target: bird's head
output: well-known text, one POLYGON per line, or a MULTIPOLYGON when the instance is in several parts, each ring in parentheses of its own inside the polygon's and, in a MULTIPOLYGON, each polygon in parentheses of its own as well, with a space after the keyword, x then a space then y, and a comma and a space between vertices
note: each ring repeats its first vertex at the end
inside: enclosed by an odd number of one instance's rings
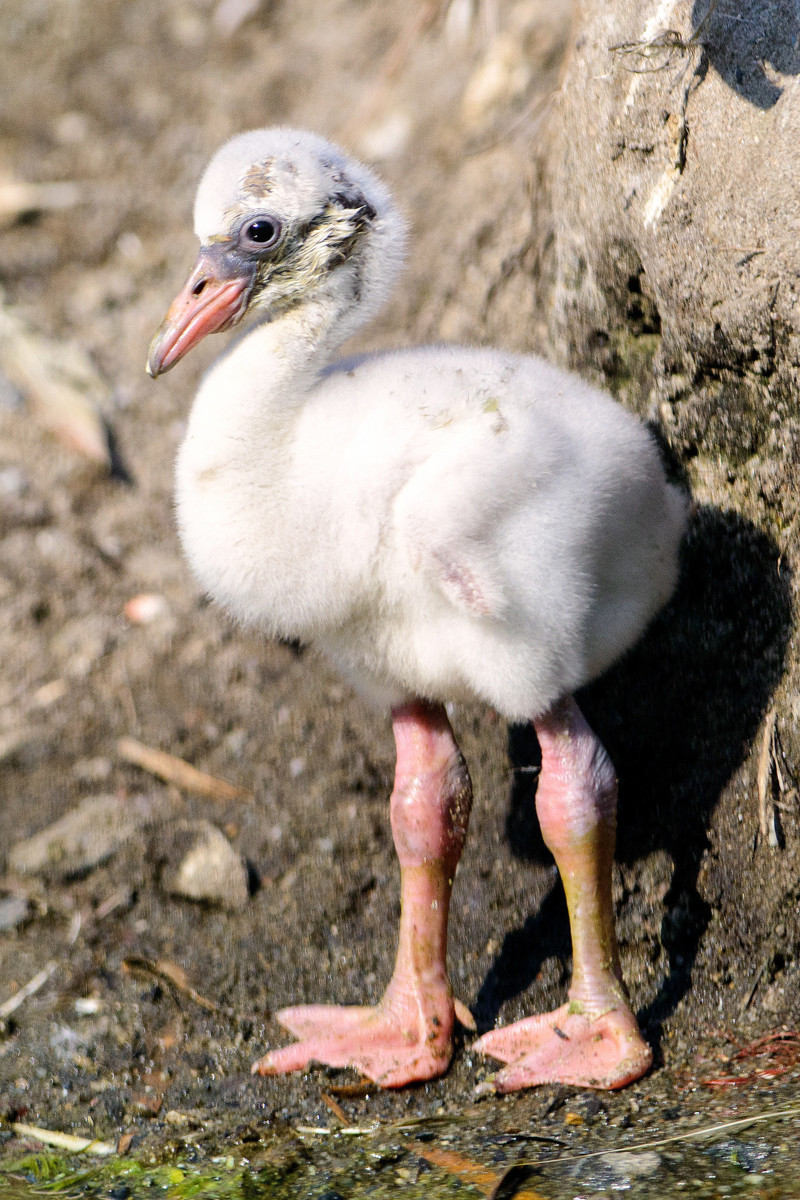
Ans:
POLYGON ((278 128, 252 131, 235 137, 218 151, 202 176, 195 203, 195 230, 202 244, 197 261, 152 341, 146 369, 154 378, 172 367, 207 334, 231 328, 250 310, 259 308, 268 320, 314 298, 338 309, 341 341, 381 306, 402 260, 405 226, 386 189, 374 173, 323 138, 304 131, 278 128))

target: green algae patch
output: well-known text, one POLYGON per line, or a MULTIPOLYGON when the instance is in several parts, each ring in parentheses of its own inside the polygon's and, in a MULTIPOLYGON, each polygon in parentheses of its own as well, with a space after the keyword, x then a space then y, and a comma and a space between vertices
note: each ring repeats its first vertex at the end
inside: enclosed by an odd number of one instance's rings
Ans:
POLYGON ((242 1200, 241 1171, 217 1164, 203 1170, 160 1164, 145 1164, 124 1157, 87 1166, 82 1158, 37 1153, 0 1163, 0 1200, 47 1195, 67 1195, 77 1197, 101 1197, 113 1200, 134 1200, 138 1197, 159 1195, 171 1200, 187 1200, 200 1196, 222 1200, 242 1200))
POLYGON ((652 386, 653 362, 661 344, 661 334, 653 332, 632 333, 627 327, 617 328, 604 337, 596 356, 603 373, 604 384, 614 397, 641 416, 646 416, 648 399, 652 386))
POLYGON ((409 1200, 424 1196, 426 1200, 464 1200, 477 1194, 472 1186, 418 1161, 410 1149, 374 1145, 354 1151, 351 1140, 346 1146, 326 1147, 310 1158, 270 1162, 269 1155, 254 1154, 252 1162, 230 1154, 199 1165, 180 1160, 172 1164, 121 1158, 88 1164, 83 1157, 44 1153, 28 1154, 0 1162, 0 1200, 28 1200, 45 1195, 95 1198, 102 1200, 152 1200, 153 1195, 173 1200, 312 1200, 323 1197, 387 1199, 401 1188, 409 1200))

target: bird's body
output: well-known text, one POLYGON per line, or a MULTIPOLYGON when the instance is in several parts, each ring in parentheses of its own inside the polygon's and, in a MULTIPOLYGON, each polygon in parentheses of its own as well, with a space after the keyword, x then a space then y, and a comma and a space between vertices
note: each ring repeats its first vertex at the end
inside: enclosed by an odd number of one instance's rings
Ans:
POLYGON ((431 347, 344 361, 314 378, 281 379, 282 322, 260 326, 210 371, 195 404, 178 465, 178 512, 184 547, 196 573, 210 593, 236 617, 273 634, 314 643, 374 701, 394 705, 415 696, 433 700, 481 698, 510 718, 528 719, 603 671, 632 643, 672 591, 675 575, 674 535, 683 520, 683 503, 665 482, 653 441, 642 427, 604 394, 538 358, 458 347, 431 347), (240 406, 235 380, 245 378, 251 385, 240 406), (256 351, 257 372, 242 370, 256 351))
POLYGON ((442 1073, 451 1053, 454 1004, 445 969, 448 903, 469 814, 470 780, 442 706, 448 700, 480 698, 511 719, 533 721, 544 753, 536 808, 568 893, 575 958, 570 1004, 558 1012, 485 1035, 477 1047, 512 1064, 497 1080, 500 1090, 555 1079, 613 1088, 643 1073, 651 1059, 626 999, 614 934, 610 887, 615 805, 614 769, 569 695, 601 672, 633 643, 673 590, 687 504, 668 483, 650 434, 607 395, 541 359, 497 350, 434 346, 337 361, 338 346, 382 304, 401 255, 405 229, 386 191, 370 171, 315 135, 284 129, 241 134, 215 156, 200 185, 194 212, 201 257, 151 346, 150 373, 167 370, 205 334, 234 325, 250 305, 265 317, 211 369, 196 398, 177 470, 178 519, 186 555, 208 592, 240 620, 274 634, 313 643, 373 702, 391 708, 399 756, 390 816, 401 869, 402 912, 397 967, 377 1009, 297 1008, 279 1014, 283 1023, 304 1040, 257 1063, 263 1073, 295 1069, 315 1058, 333 1065, 352 1064, 389 1087, 442 1073))

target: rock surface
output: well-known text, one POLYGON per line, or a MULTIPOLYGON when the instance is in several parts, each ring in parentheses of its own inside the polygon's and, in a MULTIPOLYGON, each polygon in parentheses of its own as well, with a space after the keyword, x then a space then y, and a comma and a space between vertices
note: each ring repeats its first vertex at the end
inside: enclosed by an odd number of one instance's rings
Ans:
MULTIPOLYGON (((639 667, 637 682, 662 694, 627 710, 622 689, 594 688, 599 708, 592 714, 620 772, 622 794, 634 798, 632 812, 620 820, 621 853, 661 838, 675 864, 661 944, 684 939, 711 949, 710 912, 740 948, 733 958, 741 964, 762 944, 769 962, 789 913, 788 947, 800 942, 796 905, 789 902, 797 872, 796 801, 800 762, 800 659, 797 634, 800 593, 800 143, 800 65, 797 0, 757 0, 740 11, 704 0, 616 0, 612 5, 578 4, 561 87, 533 155, 536 163, 531 254, 517 271, 533 282, 544 351, 600 382, 655 424, 676 472, 689 482, 698 510, 686 547, 682 585, 668 615, 661 652, 639 667), (651 752, 646 764, 629 740, 635 725, 651 752)), ((689 988, 689 974, 673 957, 673 997, 689 988)), ((739 1012, 749 1011, 745 990, 739 1012)))
POLYGON ((68 879, 82 874, 104 862, 144 829, 165 815, 165 806, 160 798, 143 795, 128 797, 110 794, 89 797, 48 827, 12 846, 8 856, 8 866, 11 871, 30 874, 47 873, 61 879, 68 879))

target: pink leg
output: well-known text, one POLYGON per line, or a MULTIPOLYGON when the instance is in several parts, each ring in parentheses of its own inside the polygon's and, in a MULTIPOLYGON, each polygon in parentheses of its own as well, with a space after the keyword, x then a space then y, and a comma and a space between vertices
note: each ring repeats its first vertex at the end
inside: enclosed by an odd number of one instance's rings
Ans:
POLYGON ((453 878, 464 844, 471 804, 471 783, 443 707, 418 702, 400 707, 392 713, 397 752, 395 783, 391 800, 391 823, 401 870, 401 914, 398 951, 393 976, 380 1003, 374 1007, 298 1006, 277 1013, 279 1022, 301 1040, 296 1044, 269 1053, 253 1065, 253 1073, 272 1074, 301 1070, 314 1060, 332 1066, 353 1066, 385 1088, 440 1076, 447 1068, 452 1054, 454 1002, 446 971, 447 925, 453 878))
POLYGON ((565 890, 573 944, 573 980, 568 1003, 552 1013, 525 1019, 482 1036, 474 1048, 510 1064, 494 1078, 496 1091, 506 1092, 547 1082, 560 1082, 605 1089, 619 1088, 643 1075, 652 1063, 652 1053, 638 1029, 623 982, 614 925, 611 885, 616 823, 616 782, 613 765, 572 698, 567 698, 534 723, 543 756, 536 803, 544 839, 555 858, 565 890))

